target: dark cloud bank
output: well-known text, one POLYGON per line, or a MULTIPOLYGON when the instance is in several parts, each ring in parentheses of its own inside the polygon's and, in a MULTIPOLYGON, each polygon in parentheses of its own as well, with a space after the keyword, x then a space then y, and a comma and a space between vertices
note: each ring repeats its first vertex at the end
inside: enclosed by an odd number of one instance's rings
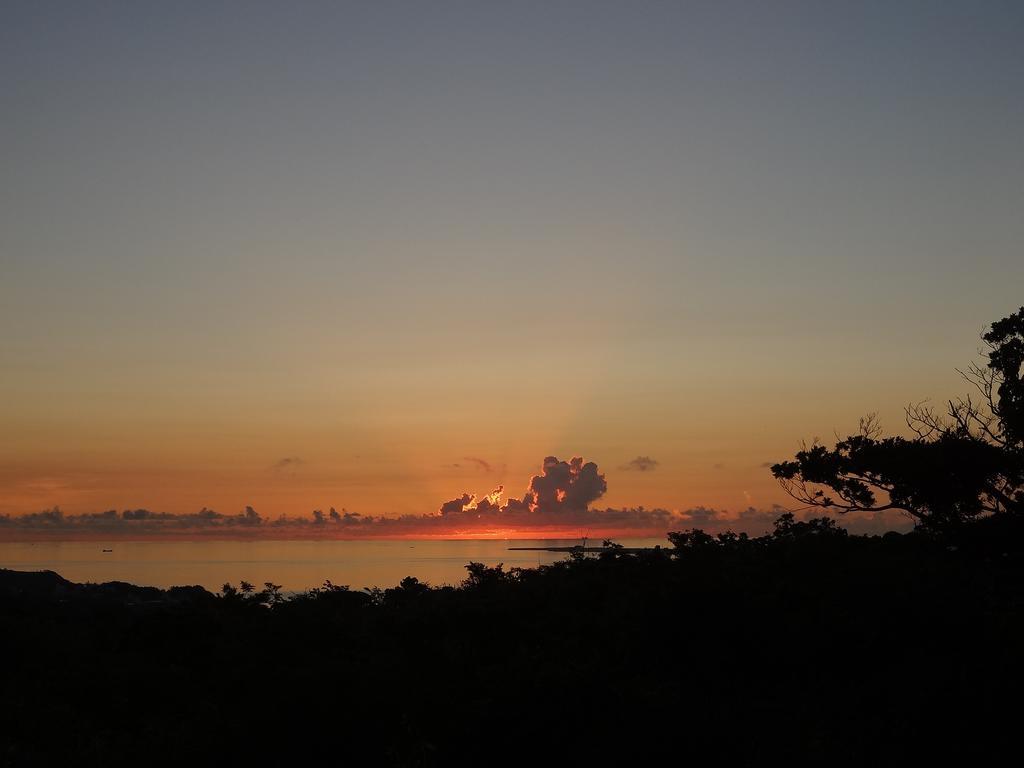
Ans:
MULTIPOLYGON (((751 508, 735 513, 701 507, 678 511, 655 508, 590 508, 607 491, 607 482, 595 463, 578 458, 567 461, 546 457, 540 474, 533 476, 523 497, 501 502, 504 489, 500 486, 481 498, 468 492, 441 504, 436 513, 395 517, 363 515, 343 509, 314 510, 311 517, 286 517, 266 520, 252 506, 237 514, 227 515, 206 508, 190 514, 157 513, 144 509, 66 515, 58 508, 20 516, 0 516, 0 535, 34 534, 157 535, 221 535, 226 537, 269 536, 301 536, 370 537, 475 534, 506 531, 548 532, 586 531, 593 537, 609 531, 618 534, 652 535, 696 527, 713 533, 729 529, 756 534, 766 531, 785 509, 775 506, 767 510, 751 508)), ((871 533, 910 527, 901 515, 864 515, 843 517, 840 521, 854 532, 871 533)), ((651 462, 644 472, 658 463, 640 456, 630 464, 651 462)))

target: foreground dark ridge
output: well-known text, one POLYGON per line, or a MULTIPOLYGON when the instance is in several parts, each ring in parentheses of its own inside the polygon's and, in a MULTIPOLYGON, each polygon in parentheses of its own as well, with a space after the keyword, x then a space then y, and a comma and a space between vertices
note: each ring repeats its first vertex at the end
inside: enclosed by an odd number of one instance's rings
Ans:
POLYGON ((275 585, 247 592, 232 587, 216 596, 196 586, 161 590, 123 584, 75 585, 52 573, 0 572, 0 641, 6 662, 0 681, 0 765, 307 764, 370 765, 593 764, 659 761, 761 765, 772 759, 821 764, 915 764, 935 754, 983 763, 1015 754, 1024 634, 1024 569, 1015 534, 974 529, 956 544, 918 535, 854 538, 823 523, 794 523, 790 518, 760 540, 689 532, 672 536, 675 548, 633 555, 614 550, 522 572, 471 564, 463 587, 431 588, 410 577, 393 589, 357 591, 331 585, 286 599, 275 585))

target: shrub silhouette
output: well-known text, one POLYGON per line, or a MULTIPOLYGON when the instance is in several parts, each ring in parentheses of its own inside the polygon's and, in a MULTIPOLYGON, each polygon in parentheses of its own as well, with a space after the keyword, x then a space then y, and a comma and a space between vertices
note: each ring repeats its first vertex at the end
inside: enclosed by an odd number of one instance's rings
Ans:
POLYGON ((52 574, 0 574, 0 646, 8 662, 0 679, 0 766, 181 764, 450 766, 490 764, 653 764, 679 760, 680 750, 716 764, 755 765, 770 761, 835 765, 916 764, 938 754, 992 765, 1015 753, 1018 712, 1001 702, 1013 699, 1024 680, 1019 648, 1024 641, 1024 557, 984 557, 921 533, 867 537, 849 536, 830 519, 801 520, 786 514, 766 536, 675 531, 671 550, 571 559, 525 571, 471 563, 464 587, 432 587, 411 577, 390 588, 365 591, 330 584, 276 600, 274 585, 245 593, 227 584, 220 598, 195 588, 163 591, 120 585, 75 585, 52 574))

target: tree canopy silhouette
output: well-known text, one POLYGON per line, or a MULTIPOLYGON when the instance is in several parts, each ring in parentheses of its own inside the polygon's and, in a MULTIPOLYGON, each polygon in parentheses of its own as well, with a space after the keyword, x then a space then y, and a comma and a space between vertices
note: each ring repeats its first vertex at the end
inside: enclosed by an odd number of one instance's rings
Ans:
POLYGON ((1024 309, 993 323, 982 339, 987 347, 985 365, 974 364, 960 373, 977 392, 948 402, 944 413, 924 402, 906 407, 906 423, 913 436, 883 436, 874 414, 861 419, 858 433, 838 441, 832 449, 816 442, 803 447, 792 460, 775 464, 770 469, 787 493, 806 505, 832 509, 839 512, 901 510, 912 516, 920 527, 945 531, 980 517, 1024 512, 1024 382, 1020 376, 1024 358, 1024 309))

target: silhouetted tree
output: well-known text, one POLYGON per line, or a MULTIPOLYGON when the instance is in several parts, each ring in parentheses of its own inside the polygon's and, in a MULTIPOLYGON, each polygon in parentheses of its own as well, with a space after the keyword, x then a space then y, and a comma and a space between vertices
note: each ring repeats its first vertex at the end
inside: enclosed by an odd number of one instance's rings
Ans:
POLYGON ((258 595, 259 601, 267 605, 272 606, 284 601, 284 597, 281 592, 282 585, 277 585, 270 582, 264 582, 264 589, 258 595))
POLYGON ((729 547, 739 545, 746 545, 750 540, 748 534, 744 532, 737 533, 730 530, 717 534, 718 541, 721 545, 729 547))
POLYGON ((971 371, 978 379, 979 386, 992 413, 998 420, 998 431, 990 435, 996 443, 1016 452, 1024 451, 1024 381, 1021 376, 1024 363, 1024 306, 1018 312, 994 323, 990 331, 983 336, 984 342, 989 346, 987 371, 976 367, 971 371), (994 389, 998 399, 991 397, 994 389))
POLYGON ((604 539, 602 542, 602 550, 599 555, 599 559, 614 559, 622 554, 621 550, 624 550, 624 546, 609 539, 604 539))
POLYGON ((503 562, 493 567, 489 567, 484 564, 476 562, 471 562, 465 566, 468 573, 467 577, 463 583, 465 587, 476 588, 489 587, 504 582, 508 580, 508 574, 504 570, 503 562))
POLYGON ((417 599, 430 592, 431 589, 428 583, 421 582, 418 578, 411 576, 407 576, 401 580, 400 584, 396 587, 385 590, 384 597, 385 604, 390 605, 403 605, 417 599))
POLYGON ((848 535, 846 529, 839 527, 834 519, 826 518, 813 518, 803 521, 798 521, 793 513, 784 513, 774 523, 774 529, 771 535, 774 540, 793 540, 811 537, 826 537, 830 536, 843 537, 848 535))
POLYGON ((839 512, 901 510, 911 515, 921 527, 947 530, 979 516, 1021 511, 1024 503, 1024 384, 1021 380, 1021 366, 1024 361, 1024 310, 994 323, 982 337, 988 348, 986 366, 973 365, 961 373, 981 394, 980 400, 970 396, 949 401, 945 415, 923 402, 906 408, 906 421, 914 437, 883 437, 874 415, 861 419, 859 433, 838 441, 832 449, 817 443, 803 447, 792 460, 772 465, 771 471, 789 495, 810 506, 834 509, 839 512))
POLYGON ((714 537, 700 529, 693 529, 685 531, 668 532, 667 537, 677 551, 684 550, 693 550, 713 546, 716 542, 714 537))

